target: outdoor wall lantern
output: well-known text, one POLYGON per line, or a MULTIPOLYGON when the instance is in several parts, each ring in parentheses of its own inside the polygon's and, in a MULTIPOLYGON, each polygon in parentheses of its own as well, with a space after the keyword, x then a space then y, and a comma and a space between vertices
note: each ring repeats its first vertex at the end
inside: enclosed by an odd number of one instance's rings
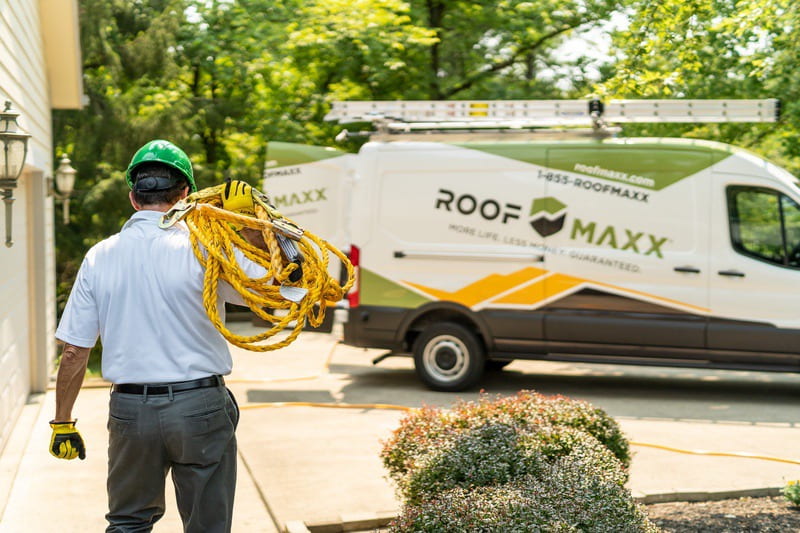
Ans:
POLYGON ((11 102, 6 100, 4 109, 0 114, 0 187, 5 208, 6 247, 13 247, 12 232, 12 218, 13 190, 17 185, 17 180, 22 171, 27 154, 27 145, 30 135, 20 131, 16 119, 20 115, 11 109, 11 102))
POLYGON ((69 225, 69 209, 70 197, 73 191, 77 171, 71 166, 71 162, 67 155, 63 154, 55 173, 55 189, 53 186, 53 180, 49 178, 48 183, 49 194, 55 197, 63 202, 63 224, 69 225))

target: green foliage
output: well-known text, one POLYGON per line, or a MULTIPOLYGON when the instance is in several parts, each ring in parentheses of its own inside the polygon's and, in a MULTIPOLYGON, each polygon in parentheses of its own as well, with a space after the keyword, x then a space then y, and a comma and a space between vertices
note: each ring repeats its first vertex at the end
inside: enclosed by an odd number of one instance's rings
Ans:
POLYGON ((543 531, 552 532, 587 532, 654 533, 660 530, 647 518, 643 509, 632 500, 628 491, 619 485, 587 474, 581 465, 565 459, 544 468, 541 477, 526 476, 507 484, 486 486, 469 489, 459 487, 442 493, 420 504, 404 506, 400 515, 390 526, 390 531, 397 533, 420 532, 438 533, 444 531, 478 531, 492 533, 543 531))
POLYGON ((800 480, 796 480, 792 481, 789 481, 786 486, 781 489, 781 493, 786 499, 788 501, 796 506, 800 506, 800 480))
POLYGON ((795 65, 800 45, 800 10, 797 3, 789 0, 666 0, 659 2, 631 0, 628 27, 615 33, 613 37, 615 64, 614 74, 597 87, 598 94, 620 98, 780 98, 783 103, 783 119, 779 124, 663 125, 637 125, 624 128, 625 135, 682 136, 723 141, 751 149, 797 174, 800 169, 800 144, 796 133, 800 124, 800 108, 798 96, 800 76, 795 65))
POLYGON ((382 457, 405 505, 391 530, 398 532, 423 531, 657 531, 623 486, 628 478, 623 463, 589 431, 608 438, 614 425, 607 415, 583 402, 575 402, 563 397, 550 398, 524 391, 513 397, 491 399, 484 397, 478 402, 461 402, 448 411, 426 408, 405 418, 393 436, 384 446, 382 457))
POLYGON ((425 407, 404 418, 389 440, 385 441, 381 456, 384 465, 395 480, 400 480, 410 472, 420 460, 431 455, 446 442, 452 442, 454 438, 472 429, 489 423, 501 424, 524 431, 541 427, 571 428, 585 432, 602 444, 626 467, 630 464, 630 451, 628 443, 615 420, 599 409, 586 402, 559 396, 546 396, 530 391, 521 391, 512 396, 493 398, 485 394, 475 402, 460 402, 448 411, 425 407))
POLYGON ((624 486, 627 477, 620 462, 594 438, 584 432, 568 428, 536 427, 522 428, 493 423, 489 423, 469 430, 441 443, 437 449, 417 462, 408 474, 394 478, 405 501, 414 504, 431 499, 440 493, 458 487, 465 488, 504 484, 525 476, 541 477, 547 473, 553 464, 563 462, 577 465, 585 470, 585 476, 624 486))
POLYGON ((446 1, 442 0, 410 1, 412 19, 435 32, 436 41, 414 59, 416 77, 422 84, 414 88, 423 92, 418 97, 433 99, 466 98, 490 99, 519 97, 528 98, 559 97, 562 93, 551 83, 541 74, 562 63, 552 53, 570 32, 599 25, 606 21, 612 12, 622 8, 623 4, 620 0, 588 0, 584 2, 549 0, 534 2, 523 0, 505 0, 499 1, 473 0, 446 1))

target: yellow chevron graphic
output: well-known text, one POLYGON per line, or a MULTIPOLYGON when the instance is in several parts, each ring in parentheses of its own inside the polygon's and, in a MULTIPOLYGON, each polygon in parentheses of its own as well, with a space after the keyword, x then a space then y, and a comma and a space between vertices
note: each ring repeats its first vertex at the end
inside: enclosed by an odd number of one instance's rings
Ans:
POLYGON ((492 274, 468 285, 454 292, 445 291, 410 282, 405 283, 439 300, 453 301, 471 307, 490 298, 519 286, 547 273, 547 271, 533 267, 527 267, 520 270, 506 275, 492 274))
POLYGON ((410 282, 404 283, 436 299, 457 302, 470 308, 484 301, 493 304, 523 305, 535 307, 542 302, 557 299, 558 295, 567 296, 579 285, 585 284, 600 288, 604 288, 628 295, 637 299, 648 299, 701 312, 709 312, 710 309, 625 288, 559 273, 554 273, 545 277, 548 271, 532 267, 527 267, 507 275, 492 274, 476 281, 454 292, 445 291, 410 282))
POLYGON ((585 282, 586 280, 562 274, 554 274, 548 277, 491 301, 492 304, 498 304, 534 305, 559 294, 564 293, 585 282))

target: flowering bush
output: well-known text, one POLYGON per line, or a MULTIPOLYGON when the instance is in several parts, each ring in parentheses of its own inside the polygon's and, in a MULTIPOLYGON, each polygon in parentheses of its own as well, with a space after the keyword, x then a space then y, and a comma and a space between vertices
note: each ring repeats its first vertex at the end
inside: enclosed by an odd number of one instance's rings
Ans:
POLYGON ((480 487, 470 489, 459 487, 442 493, 419 504, 405 506, 401 514, 390 526, 390 531, 397 533, 418 532, 467 531, 495 532, 499 533, 540 531, 555 532, 578 532, 582 531, 628 533, 654 533, 659 530, 647 517, 642 508, 635 503, 625 489, 616 483, 585 475, 581 468, 565 457, 545 467, 540 473, 542 477, 527 476, 506 484, 480 487))
POLYGON ((418 462, 415 468, 405 474, 394 476, 399 492, 408 503, 417 503, 433 497, 439 493, 457 487, 465 488, 507 483, 526 476, 540 477, 555 461, 563 459, 569 462, 585 476, 622 486, 626 479, 621 463, 591 435, 571 428, 535 427, 522 428, 496 423, 488 423, 454 436, 442 443, 441 447, 418 462))
POLYGON ((391 477, 399 479, 415 468, 416 463, 426 457, 459 434, 490 422, 523 429, 543 426, 552 427, 569 427, 588 433, 609 449, 626 468, 630 462, 629 446, 617 423, 603 411, 586 402, 575 400, 560 396, 546 396, 530 391, 521 391, 513 396, 492 398, 486 395, 474 402, 460 402, 448 411, 427 407, 417 411, 402 420, 400 426, 384 445, 381 457, 391 477))
POLYGON ((615 421, 603 412, 587 403, 558 396, 550 397, 524 391, 512 397, 493 399, 483 395, 477 402, 461 402, 448 412, 426 407, 405 418, 383 448, 381 458, 406 505, 392 527, 395 532, 426 531, 587 531, 652 532, 657 530, 624 487, 630 458, 628 445, 615 421))
POLYGON ((796 480, 792 481, 789 481, 787 485, 780 491, 786 499, 791 503, 797 506, 800 506, 800 480, 796 480))

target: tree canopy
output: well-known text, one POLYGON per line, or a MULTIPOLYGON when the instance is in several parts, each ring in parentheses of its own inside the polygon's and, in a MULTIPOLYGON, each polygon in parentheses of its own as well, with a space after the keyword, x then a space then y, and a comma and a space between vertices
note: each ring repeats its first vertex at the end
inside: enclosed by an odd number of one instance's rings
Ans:
POLYGON ((267 140, 331 144, 339 128, 322 120, 333 99, 447 99, 576 98, 596 94, 606 98, 782 98, 785 118, 779 125, 640 125, 627 127, 625 134, 705 137, 749 147, 797 173, 800 169, 800 106, 796 97, 800 86, 795 66, 800 38, 800 7, 788 0, 549 0, 175 0, 79 0, 85 90, 90 103, 80 111, 54 111, 55 154, 68 153, 79 173, 71 225, 57 227, 58 278, 64 295, 87 248, 118 229, 130 213, 123 174, 133 152, 148 140, 167 137, 191 155, 200 188, 219 182, 227 176, 257 184, 263 170, 267 140), (592 29, 608 33, 612 45, 599 65, 589 45, 567 61, 562 44, 577 32, 592 29), (621 29, 613 29, 612 18, 626 20, 621 29), (594 64, 595 79, 587 73, 594 64))
POLYGON ((739 145, 760 153, 796 174, 800 171, 800 144, 797 134, 800 124, 799 85, 796 61, 800 47, 800 13, 797 3, 790 0, 666 0, 657 3, 644 0, 634 0, 628 4, 630 26, 613 34, 614 73, 598 85, 603 94, 619 98, 779 98, 782 103, 782 121, 778 124, 757 125, 741 124, 686 126, 647 126, 628 129, 636 134, 680 135, 718 140, 739 145))

